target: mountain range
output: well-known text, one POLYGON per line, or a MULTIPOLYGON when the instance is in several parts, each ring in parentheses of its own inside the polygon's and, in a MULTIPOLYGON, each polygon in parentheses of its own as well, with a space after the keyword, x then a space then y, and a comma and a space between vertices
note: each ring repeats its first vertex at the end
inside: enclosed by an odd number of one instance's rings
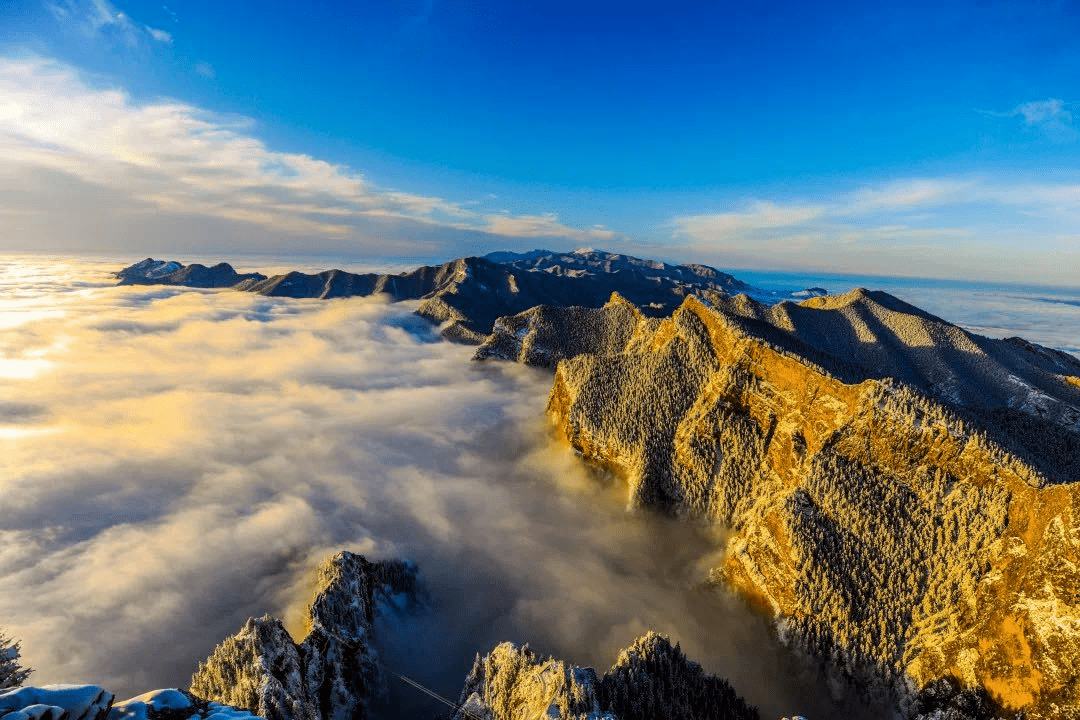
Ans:
MULTIPOLYGON (((617 254, 583 249, 568 254, 539 250, 526 253, 496 252, 484 257, 467 257, 398 274, 354 273, 334 269, 312 274, 296 271, 269 277, 260 273, 238 274, 227 262, 210 267, 148 258, 116 273, 122 284, 174 285, 207 288, 229 288, 273 297, 328 298, 382 295, 392 300, 421 300, 416 313, 440 325, 443 336, 461 342, 480 343, 488 336, 497 318, 515 314, 541 304, 593 307, 601 306, 617 291, 651 316, 668 315, 688 294, 744 292, 762 298, 775 298, 773 293, 755 289, 718 270, 702 265, 671 265, 617 254)), ((811 294, 824 293, 820 288, 802 291, 811 294)))
MULTIPOLYGON (((556 430, 589 463, 607 470, 624 484, 629 505, 730 528, 722 558, 708 580, 732 588, 771 617, 785 643, 820 660, 831 678, 882 703, 896 718, 1080 718, 1080 359, 1018 338, 992 339, 972 333, 885 293, 860 289, 832 297, 817 288, 781 296, 755 289, 711 267, 676 266, 591 250, 568 252, 493 253, 394 275, 295 272, 276 276, 148 259, 118 272, 121 283, 226 288, 275 296, 328 298, 378 294, 419 301, 416 312, 438 324, 446 338, 476 344, 475 360, 520 362, 552 371, 547 412, 556 430)), ((380 594, 411 593, 422 583, 422 569, 345 555, 330 560, 311 610, 311 634, 297 644, 274 618, 253 619, 200 666, 186 697, 247 709, 271 720, 361 718, 380 681, 377 654, 371 650, 372 616, 380 594)), ((480 656, 465 681, 455 717, 503 720, 523 712, 564 718, 759 717, 724 680, 710 676, 661 636, 646 634, 623 652, 606 674, 535 655, 525 646, 505 643, 480 656)))

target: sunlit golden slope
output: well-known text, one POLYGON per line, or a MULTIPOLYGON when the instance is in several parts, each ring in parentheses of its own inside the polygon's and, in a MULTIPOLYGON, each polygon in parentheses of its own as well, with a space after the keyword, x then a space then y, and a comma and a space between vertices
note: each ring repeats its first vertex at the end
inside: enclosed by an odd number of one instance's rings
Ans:
MULTIPOLYGON (((617 348, 571 357, 558 363, 548 411, 568 440, 591 460, 608 466, 627 479, 631 503, 729 523, 734 531, 724 563, 713 571, 773 612, 783 633, 831 658, 850 678, 891 687, 902 701, 937 678, 952 676, 969 686, 982 685, 1006 708, 1028 708, 1028 717, 1061 717, 1066 708, 1080 713, 1080 547, 1075 424, 1080 395, 1064 378, 1076 374, 1076 360, 1020 341, 995 341, 974 336, 885 295, 857 292, 846 296, 768 309, 744 298, 714 299, 716 308, 689 297, 671 318, 658 323, 610 311, 617 348)), ((544 322, 557 328, 557 308, 544 322)))

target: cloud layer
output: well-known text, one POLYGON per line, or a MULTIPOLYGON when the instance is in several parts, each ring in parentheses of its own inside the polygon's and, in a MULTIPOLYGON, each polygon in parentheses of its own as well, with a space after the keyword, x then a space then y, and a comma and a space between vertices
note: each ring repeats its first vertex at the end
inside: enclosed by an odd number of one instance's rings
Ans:
MULTIPOLYGON (((469 363, 470 348, 445 343, 405 306, 369 300, 299 301, 238 293, 112 286, 100 264, 9 260, 0 264, 0 535, 0 622, 24 644, 26 662, 37 668, 36 682, 97 682, 125 694, 186 683, 195 663, 252 614, 281 613, 297 629, 309 571, 322 557, 339 548, 416 560, 432 594, 426 610, 380 623, 387 664, 453 696, 458 690, 474 654, 502 640, 530 641, 535 649, 606 668, 618 649, 649 627, 669 633, 709 670, 730 676, 740 690, 772 713, 809 712, 828 704, 814 678, 776 647, 763 622, 735 599, 696 588, 722 542, 701 528, 625 512, 625 496, 611 481, 591 476, 568 449, 550 440, 542 411, 551 377, 517 365, 469 363)), ((395 686, 391 704, 404 716, 429 716, 431 707, 406 688, 395 686)))
MULTIPOLYGON (((571 242, 612 241, 616 234, 602 228, 577 229, 563 225, 554 214, 518 215, 478 210, 472 201, 458 202, 379 187, 348 168, 302 154, 273 151, 254 136, 250 120, 218 116, 183 103, 166 100, 138 103, 123 91, 94 88, 70 67, 39 59, 0 59, 0 187, 6 200, 0 203, 0 226, 15 248, 186 250, 344 252, 356 254, 445 256, 478 245, 533 245, 538 237, 571 242)), ((97 21, 134 27, 129 19, 95 3, 97 21)), ((167 33, 153 31, 154 39, 168 41, 167 33)))

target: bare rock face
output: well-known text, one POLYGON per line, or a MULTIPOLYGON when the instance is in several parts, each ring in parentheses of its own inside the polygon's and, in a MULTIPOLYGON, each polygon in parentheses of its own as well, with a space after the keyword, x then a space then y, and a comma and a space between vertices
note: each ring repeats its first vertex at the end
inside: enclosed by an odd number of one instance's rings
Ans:
POLYGON ((246 709, 268 720, 364 720, 369 702, 379 691, 382 680, 371 636, 376 606, 382 598, 414 598, 418 591, 415 567, 397 561, 371 562, 358 555, 342 551, 329 560, 320 570, 317 593, 309 609, 311 630, 303 642, 296 644, 279 620, 268 616, 247 621, 240 632, 222 642, 192 677, 190 691, 194 696, 246 709))
POLYGON ((755 709, 747 705, 724 680, 705 674, 699 665, 689 660, 665 638, 650 632, 621 653, 614 666, 601 678, 593 669, 577 667, 553 658, 540 659, 525 646, 520 648, 504 642, 483 658, 478 656, 468 677, 461 698, 462 710, 454 720, 477 718, 504 720, 521 717, 559 718, 569 720, 648 720, 654 718, 677 720, 756 720, 758 715, 755 709))
POLYGON ((974 336, 887 296, 863 292, 766 308, 746 298, 712 299, 711 306, 689 297, 671 318, 656 322, 625 317, 606 342, 615 352, 582 353, 558 363, 547 409, 556 425, 577 450, 626 479, 631 504, 726 523, 733 529, 725 560, 713 573, 773 613, 782 636, 825 657, 846 677, 875 693, 885 688, 910 712, 921 692, 942 679, 954 679, 962 690, 982 688, 1004 714, 1024 709, 1029 719, 1080 716, 1080 482, 1076 456, 1079 362, 1069 356, 1013 340, 995 341, 974 336))

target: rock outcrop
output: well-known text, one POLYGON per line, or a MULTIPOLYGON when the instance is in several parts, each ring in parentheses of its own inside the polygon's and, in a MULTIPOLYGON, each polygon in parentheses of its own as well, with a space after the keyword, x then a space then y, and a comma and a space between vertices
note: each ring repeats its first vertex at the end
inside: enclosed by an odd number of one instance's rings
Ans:
POLYGON ((378 694, 382 680, 372 639, 375 608, 380 602, 405 603, 415 599, 418 589, 415 567, 399 561, 370 562, 358 555, 342 551, 331 559, 319 571, 317 592, 309 608, 310 633, 297 645, 279 620, 268 616, 248 620, 240 632, 222 642, 194 674, 189 690, 194 696, 248 710, 268 720, 362 720, 367 717, 370 700, 378 694))
POLYGON ((502 643, 482 658, 478 656, 466 680, 460 702, 462 709, 454 720, 510 720, 521 717, 554 718, 569 720, 650 720, 655 717, 670 720, 757 720, 759 713, 741 699, 726 681, 705 673, 698 664, 688 660, 677 646, 671 646, 668 639, 650 632, 624 650, 610 670, 601 677, 591 668, 577 667, 553 658, 540 659, 525 647, 502 643))
POLYGON ((774 614, 782 636, 827 658, 835 670, 874 694, 886 688, 910 711, 920 691, 951 678, 967 689, 983 688, 1004 711, 1025 710, 1029 719, 1080 716, 1080 487, 1077 461, 1080 360, 1014 339, 999 341, 974 336, 884 294, 859 292, 768 308, 746 298, 687 299, 671 318, 658 321, 636 316, 618 301, 572 323, 604 338, 573 338, 561 350, 558 329, 572 311, 547 308, 499 324, 524 340, 511 355, 519 359, 567 357, 558 364, 547 408, 557 427, 583 456, 627 479, 630 504, 729 524, 733 530, 725 560, 713 573, 774 614))

